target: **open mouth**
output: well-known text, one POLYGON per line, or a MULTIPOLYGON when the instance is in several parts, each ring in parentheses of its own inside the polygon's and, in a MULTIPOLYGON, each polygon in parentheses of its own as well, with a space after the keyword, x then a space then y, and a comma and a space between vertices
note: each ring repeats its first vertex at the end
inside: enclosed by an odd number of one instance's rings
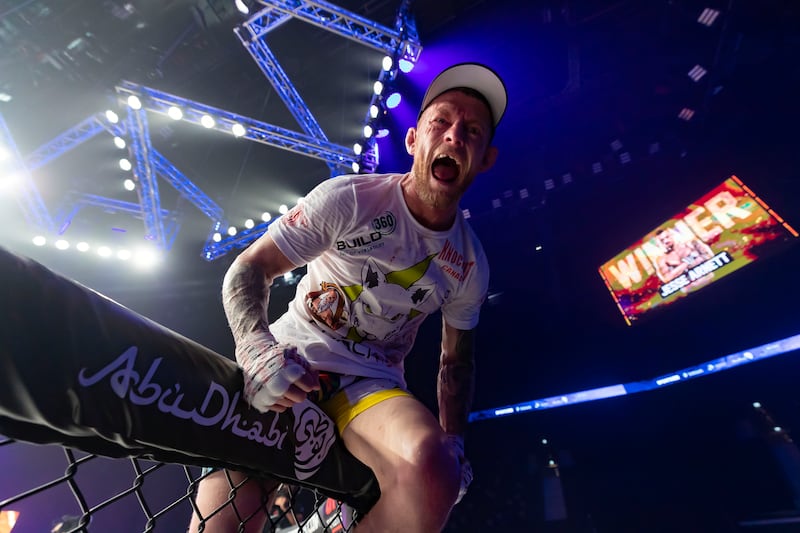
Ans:
POLYGON ((450 182, 454 180, 458 177, 460 169, 458 163, 451 157, 444 155, 439 155, 434 161, 431 167, 432 173, 435 178, 440 181, 450 182))

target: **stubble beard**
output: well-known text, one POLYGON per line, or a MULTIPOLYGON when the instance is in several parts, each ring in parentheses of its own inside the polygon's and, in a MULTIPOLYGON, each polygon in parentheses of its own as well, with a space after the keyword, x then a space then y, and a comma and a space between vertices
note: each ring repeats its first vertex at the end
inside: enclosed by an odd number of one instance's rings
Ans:
POLYGON ((423 203, 436 209, 447 209, 457 205, 459 198, 453 196, 441 191, 437 192, 433 191, 429 179, 436 179, 429 176, 430 170, 424 167, 422 163, 415 161, 412 167, 411 172, 414 185, 417 195, 423 203))

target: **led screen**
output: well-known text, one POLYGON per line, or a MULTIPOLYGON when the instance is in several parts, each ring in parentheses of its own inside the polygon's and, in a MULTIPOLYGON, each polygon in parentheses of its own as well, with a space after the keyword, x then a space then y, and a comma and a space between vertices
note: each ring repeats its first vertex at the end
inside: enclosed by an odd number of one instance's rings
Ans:
POLYGON ((741 268, 781 246, 799 234, 771 209, 736 176, 732 176, 599 268, 600 272, 625 319, 629 325, 644 314, 657 308, 663 308, 741 268))

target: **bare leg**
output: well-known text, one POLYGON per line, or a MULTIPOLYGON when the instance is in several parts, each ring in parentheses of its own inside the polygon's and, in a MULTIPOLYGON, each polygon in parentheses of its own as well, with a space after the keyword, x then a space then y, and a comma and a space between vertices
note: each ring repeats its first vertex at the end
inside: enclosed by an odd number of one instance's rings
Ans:
POLYGON ((381 489, 380 499, 358 526, 356 532, 393 533, 430 533, 442 530, 457 496, 460 483, 460 473, 457 461, 446 444, 444 433, 431 412, 416 399, 409 397, 396 397, 385 400, 357 416, 345 429, 343 439, 350 452, 374 471, 381 489))
MULTIPOLYGON (((202 525, 204 533, 232 533, 241 531, 245 533, 261 533, 266 523, 267 517, 278 482, 274 480, 248 480, 244 474, 232 471, 215 471, 200 482, 196 499, 196 505, 205 521, 202 525), (220 508, 222 509, 210 518, 206 518, 220 508), (243 522, 245 528, 239 529, 243 522)), ((188 532, 195 533, 200 532, 201 521, 197 513, 193 512, 188 532)))

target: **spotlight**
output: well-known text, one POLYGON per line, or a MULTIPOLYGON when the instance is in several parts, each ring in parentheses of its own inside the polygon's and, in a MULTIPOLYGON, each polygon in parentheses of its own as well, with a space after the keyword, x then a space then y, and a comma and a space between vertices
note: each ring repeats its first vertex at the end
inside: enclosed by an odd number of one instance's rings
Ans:
POLYGON ((360 143, 355 143, 353 147, 353 151, 355 155, 359 155, 362 153, 363 147, 360 143))
POLYGON ((127 159, 123 158, 119 160, 119 165, 122 170, 126 171, 130 171, 132 168, 131 162, 127 159))
POLYGON ((369 138, 373 135, 373 128, 369 125, 365 125, 363 129, 364 137, 369 138))
POLYGON ((46 243, 46 239, 44 236, 38 235, 32 239, 33 244, 40 247, 45 245, 46 243))
POLYGON ((247 219, 244 224, 246 229, 252 229, 254 226, 255 225, 253 220, 251 219, 247 219))
POLYGON ((230 226, 227 231, 228 235, 233 236, 235 236, 237 233, 237 228, 234 226, 230 226))
POLYGON ((373 90, 375 95, 379 95, 382 93, 383 89, 383 83, 380 81, 376 81, 373 86, 373 90))
POLYGON ((209 129, 214 127, 215 123, 214 119, 209 115, 203 115, 200 121, 202 126, 209 129))
POLYGON ((268 212, 264 212, 263 214, 262 212, 261 218, 263 222, 267 222, 271 220, 272 217, 270 213, 268 212))
POLYGON ((387 129, 379 129, 375 136, 377 138, 381 138, 385 137, 389 135, 389 130, 387 129))
POLYGON ((353 162, 352 165, 352 169, 354 173, 359 173, 360 169, 360 166, 358 162, 353 162))
POLYGON ((152 250, 147 248, 144 248, 137 250, 134 259, 137 266, 145 268, 150 267, 154 265, 158 262, 159 258, 158 254, 152 250))
POLYGON ((603 167, 601 162, 596 162, 592 164, 592 170, 593 174, 598 174, 602 172, 603 171, 603 167))
POLYGON ((128 178, 123 181, 123 186, 125 190, 129 191, 133 191, 135 188, 135 182, 131 179, 128 178))
POLYGON ((142 105, 140 99, 135 95, 130 95, 127 100, 128 105, 132 108, 132 109, 137 110, 141 109, 142 105))
POLYGON ((285 214, 288 212, 288 208, 285 204, 281 204, 278 209, 279 213, 284 214, 285 214))
POLYGON ((678 117, 681 119, 685 121, 690 121, 695 113, 695 111, 689 108, 684 108, 679 112, 678 117))
POLYGON ((387 108, 392 109, 396 108, 401 102, 402 98, 399 92, 395 92, 390 95, 386 100, 386 104, 387 108))
POLYGON ((393 61, 391 57, 389 56, 385 56, 382 61, 382 64, 383 70, 387 72, 390 71, 393 65, 393 61))
POLYGON ((112 252, 110 248, 106 246, 102 246, 98 248, 97 253, 102 257, 106 258, 111 256, 112 252))
POLYGON ((126 147, 126 143, 124 139, 118 136, 115 136, 113 140, 114 143, 116 147, 120 149, 124 149, 126 147))
POLYGON ((114 124, 118 123, 119 119, 118 115, 113 111, 108 109, 105 113, 106 118, 110 123, 114 124))
POLYGON ((713 25, 720 13, 720 11, 713 9, 709 8, 705 8, 700 15, 697 20, 701 24, 705 25, 709 27, 713 25))
POLYGON ((246 129, 241 124, 237 123, 236 123, 232 126, 231 130, 234 136, 237 137, 241 137, 245 135, 246 133, 246 129))
POLYGON ((412 61, 405 59, 400 59, 398 63, 399 69, 404 73, 408 73, 412 71, 414 67, 414 63, 412 61))
POLYGON ((220 242, 222 238, 221 234, 219 232, 215 232, 212 238, 213 241, 216 242, 220 242))
POLYGON ((124 249, 122 249, 117 252, 117 258, 123 261, 127 261, 128 260, 132 257, 132 253, 128 250, 124 249))
POLYGON ((183 117, 183 113, 181 109, 175 106, 170 106, 167 112, 168 116, 174 120, 181 120, 183 117))
POLYGON ((63 239, 60 239, 55 242, 55 247, 60 250, 67 250, 70 246, 68 241, 63 239))
POLYGON ((78 251, 83 252, 87 252, 90 248, 89 244, 85 242, 81 242, 77 243, 76 248, 78 251))
POLYGON ((374 104, 370 106, 369 113, 371 118, 377 118, 379 114, 380 110, 378 106, 374 104))
POLYGON ((235 0, 234 4, 239 12, 245 15, 249 14, 250 10, 248 6, 242 1, 244 0, 235 0))
POLYGON ((708 71, 699 65, 695 65, 688 73, 688 76, 695 82, 699 82, 707 72, 708 71))
POLYGON ((544 182, 544 186, 545 190, 551 190, 555 189, 555 183, 553 179, 546 179, 544 182))

